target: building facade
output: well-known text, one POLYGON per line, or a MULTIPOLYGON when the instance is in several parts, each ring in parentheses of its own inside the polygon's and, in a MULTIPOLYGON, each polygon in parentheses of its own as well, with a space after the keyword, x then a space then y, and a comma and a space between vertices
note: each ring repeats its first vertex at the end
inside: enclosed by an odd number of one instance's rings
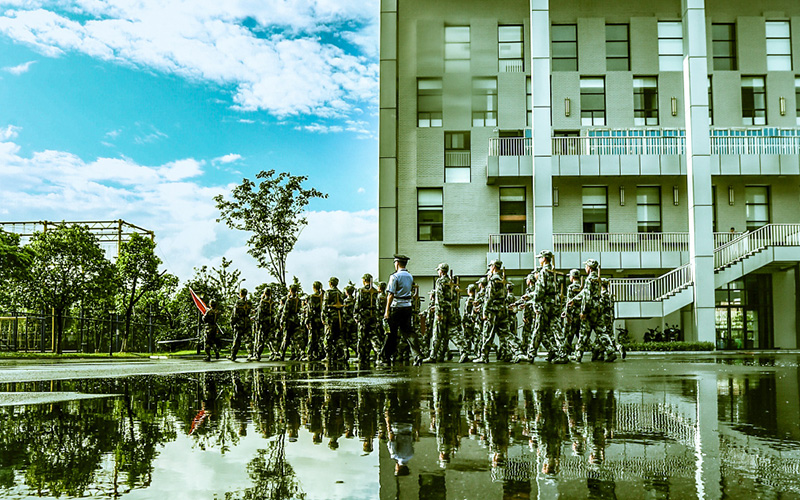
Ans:
POLYGON ((799 323, 800 201, 800 4, 792 0, 770 0, 766 2, 675 0, 661 2, 549 0, 490 2, 479 0, 424 2, 417 0, 381 0, 381 38, 379 249, 381 277, 392 272, 391 255, 398 251, 412 256, 410 266, 423 290, 431 287, 438 262, 448 262, 457 275, 470 282, 485 272, 487 261, 499 257, 519 290, 540 249, 553 249, 558 270, 578 269, 586 258, 597 258, 616 295, 618 323, 640 340, 647 329, 677 324, 686 340, 714 341, 718 348, 798 348, 799 323))

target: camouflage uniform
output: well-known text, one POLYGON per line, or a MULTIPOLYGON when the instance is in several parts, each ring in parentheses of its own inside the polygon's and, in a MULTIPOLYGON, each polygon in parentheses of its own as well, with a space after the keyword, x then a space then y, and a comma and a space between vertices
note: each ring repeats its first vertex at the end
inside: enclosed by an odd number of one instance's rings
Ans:
POLYGON ((522 306, 523 318, 523 324, 520 337, 520 345, 527 347, 530 343, 531 335, 535 320, 534 309, 534 284, 536 279, 532 273, 526 277, 527 288, 521 299, 523 302, 522 306))
POLYGON ((372 347, 376 356, 379 356, 388 335, 388 325, 384 317, 388 299, 386 291, 387 282, 378 282, 378 290, 379 292, 376 298, 376 315, 378 324, 376 331, 376 335, 372 341, 372 347))
POLYGON ((274 342, 275 328, 275 314, 274 303, 271 297, 271 291, 267 288, 261 298, 256 313, 256 323, 251 351, 253 359, 260 360, 265 346, 268 346, 270 351, 273 355, 277 353, 277 347, 274 342))
POLYGON ((342 336, 342 330, 344 325, 343 310, 344 304, 343 302, 344 298, 342 293, 337 287, 338 279, 332 277, 329 283, 330 288, 324 292, 322 303, 322 317, 325 328, 325 346, 326 360, 331 363, 343 360, 345 355, 342 336))
POLYGON ((243 289, 240 294, 240 298, 235 303, 231 316, 231 325, 233 332, 233 342, 231 348, 230 360, 235 360, 243 340, 247 340, 250 334, 252 324, 251 323, 252 304, 246 297, 247 292, 243 289))
POLYGON ((609 289, 610 281, 606 278, 601 278, 601 300, 600 300, 602 311, 602 321, 605 331, 611 342, 616 348, 616 344, 614 341, 614 308, 614 298, 609 289))
POLYGON ((300 327, 301 301, 297 294, 299 287, 297 283, 290 285, 290 292, 288 296, 284 298, 281 308, 280 322, 283 333, 283 338, 278 359, 283 361, 289 344, 294 342, 295 338, 300 334, 300 327))
MULTIPOLYGON (((573 343, 579 335, 581 325, 580 314, 580 299, 579 294, 581 290, 581 285, 579 281, 574 281, 568 286, 567 290, 566 303, 563 310, 563 337, 564 341, 562 345, 561 352, 564 356, 570 354, 573 349, 573 343)), ((575 275, 579 278, 580 272, 576 269, 569 272, 571 277, 575 275)))
POLYGON ((475 285, 469 285, 467 289, 467 297, 463 316, 461 321, 465 345, 467 350, 473 353, 476 346, 475 339, 475 314, 474 310, 475 298, 475 285))
POLYGON ((530 360, 534 359, 541 344, 548 352, 548 361, 552 360, 556 355, 558 347, 557 336, 558 320, 559 316, 556 306, 556 285, 553 265, 548 261, 539 272, 534 291, 534 310, 536 315, 532 337, 527 354, 530 360))
POLYGON ((432 338, 434 329, 435 309, 435 302, 434 289, 429 293, 428 306, 424 314, 425 318, 425 330, 424 334, 420 336, 420 346, 427 358, 431 356, 432 338))
POLYGON ((456 344, 462 357, 466 356, 466 350, 458 326, 457 307, 454 306, 455 287, 451 279, 447 274, 449 267, 445 264, 440 264, 437 270, 443 270, 445 274, 439 277, 435 282, 434 295, 434 310, 433 331, 430 354, 426 361, 442 362, 447 354, 451 340, 456 344))
POLYGON ((360 364, 369 364, 370 356, 370 350, 376 340, 378 323, 378 310, 376 304, 376 296, 379 291, 372 286, 372 276, 366 273, 363 278, 365 283, 363 288, 358 289, 355 300, 355 315, 358 328, 358 336, 356 348, 357 356, 360 364))
POLYGON ((612 361, 616 358, 614 345, 607 333, 603 321, 603 314, 600 293, 600 281, 597 269, 597 262, 591 259, 586 264, 590 268, 590 272, 579 295, 581 304, 581 329, 574 355, 575 360, 580 361, 584 350, 588 347, 593 330, 596 335, 596 344, 595 353, 605 351, 607 361, 612 361))
MULTIPOLYGON (((479 357, 476 362, 488 363, 489 352, 494 342, 495 336, 500 336, 507 335, 508 309, 506 301, 506 289, 504 281, 501 275, 495 272, 489 278, 485 293, 485 298, 482 308, 482 317, 486 318, 484 322, 479 357)), ((502 263, 498 261, 494 261, 495 269, 501 269, 502 263)))
POLYGON ((322 312, 321 306, 322 302, 322 282, 316 281, 312 286, 314 293, 307 297, 305 324, 308 332, 308 337, 307 346, 304 359, 308 361, 318 361, 323 357, 322 338, 323 333, 322 312))
POLYGON ((483 277, 478 280, 478 287, 473 306, 474 327, 475 335, 474 339, 475 345, 475 351, 476 355, 480 350, 482 342, 482 338, 484 322, 482 317, 483 315, 483 308, 486 298, 486 286, 488 282, 487 277, 483 277))
POLYGON ((211 351, 214 350, 217 359, 219 359, 219 354, 220 346, 218 334, 218 320, 220 312, 217 308, 213 298, 209 303, 209 307, 203 315, 201 320, 204 324, 203 347, 206 354, 205 360, 210 362, 211 351))
MULTIPOLYGON (((506 287, 507 291, 506 301, 508 309, 508 317, 506 338, 514 338, 516 341, 517 325, 517 309, 515 304, 517 300, 513 292, 513 284, 508 283, 506 287)), ((498 351, 498 356, 504 360, 510 361, 512 357, 507 345, 500 344, 498 351)))
POLYGON ((356 300, 355 296, 356 290, 354 283, 350 282, 344 289, 345 296, 343 300, 344 307, 342 311, 342 344, 344 351, 344 355, 345 359, 349 358, 349 351, 351 348, 357 353, 357 326, 355 314, 355 304, 356 300))

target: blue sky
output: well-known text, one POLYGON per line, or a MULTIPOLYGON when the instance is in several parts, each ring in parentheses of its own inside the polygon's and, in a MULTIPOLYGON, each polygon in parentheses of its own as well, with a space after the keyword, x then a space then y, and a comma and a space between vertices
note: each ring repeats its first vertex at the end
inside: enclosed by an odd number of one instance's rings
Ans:
POLYGON ((336 274, 350 280, 376 268, 378 33, 378 5, 348 0, 180 1, 165 3, 148 0, 87 0, 59 1, 13 0, 0 6, 0 220, 100 220, 121 218, 156 231, 159 251, 169 270, 186 279, 194 266, 218 263, 223 255, 233 259, 253 284, 269 279, 246 254, 245 237, 213 222, 217 216, 211 197, 261 170, 270 168, 309 176, 308 184, 328 193, 330 198, 311 203, 308 224, 289 263, 289 272, 306 281, 336 274), (307 274, 312 263, 323 277, 307 274))

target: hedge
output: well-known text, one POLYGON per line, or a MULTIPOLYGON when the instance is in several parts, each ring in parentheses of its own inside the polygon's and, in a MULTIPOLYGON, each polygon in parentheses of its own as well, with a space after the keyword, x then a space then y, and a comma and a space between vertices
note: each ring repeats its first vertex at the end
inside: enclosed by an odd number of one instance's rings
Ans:
POLYGON ((677 341, 675 342, 653 342, 641 343, 637 342, 624 345, 628 351, 712 351, 716 348, 713 342, 701 342, 677 341))

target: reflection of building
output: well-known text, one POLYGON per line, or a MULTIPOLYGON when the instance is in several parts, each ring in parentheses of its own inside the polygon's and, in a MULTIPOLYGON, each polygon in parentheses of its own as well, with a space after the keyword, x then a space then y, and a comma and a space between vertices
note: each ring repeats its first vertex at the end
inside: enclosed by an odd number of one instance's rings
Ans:
POLYGON ((431 285, 437 262, 448 261, 457 274, 473 277, 483 274, 487 259, 501 258, 517 286, 534 265, 536 250, 552 248, 558 269, 577 267, 588 257, 600 258, 605 274, 613 278, 619 316, 639 339, 647 327, 679 324, 688 339, 714 341, 726 348, 795 348, 797 340, 800 228, 796 211, 800 178, 800 81, 793 70, 800 67, 800 37, 796 36, 800 5, 789 0, 749 3, 668 1, 664 2, 527 2, 383 0, 381 17, 380 256, 382 277, 391 271, 391 255, 397 251, 412 255, 412 268, 424 288, 431 285), (711 291, 748 289, 736 303, 711 291))

